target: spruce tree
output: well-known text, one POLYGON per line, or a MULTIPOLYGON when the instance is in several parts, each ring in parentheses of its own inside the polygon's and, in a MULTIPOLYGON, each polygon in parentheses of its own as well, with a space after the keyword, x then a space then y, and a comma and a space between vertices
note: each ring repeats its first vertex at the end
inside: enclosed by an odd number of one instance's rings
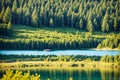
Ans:
POLYGON ((107 11, 106 12, 106 13, 102 21, 102 25, 101 30, 104 32, 109 31, 109 23, 108 18, 109 20, 109 15, 107 11))
POLYGON ((38 27, 38 14, 36 8, 35 8, 32 14, 32 20, 31 23, 32 21, 32 26, 38 27))
POLYGON ((3 17, 3 22, 6 23, 11 22, 11 18, 12 14, 11 13, 11 9, 8 7, 10 6, 8 6, 3 17))
POLYGON ((49 23, 52 28, 54 26, 54 22, 52 18, 51 17, 49 23))
POLYGON ((83 19, 80 19, 79 24, 80 29, 83 29, 83 19))
POLYGON ((9 20, 7 27, 9 30, 11 29, 12 25, 10 21, 9 20))
POLYGON ((117 18, 115 16, 114 21, 114 30, 117 30, 117 18))

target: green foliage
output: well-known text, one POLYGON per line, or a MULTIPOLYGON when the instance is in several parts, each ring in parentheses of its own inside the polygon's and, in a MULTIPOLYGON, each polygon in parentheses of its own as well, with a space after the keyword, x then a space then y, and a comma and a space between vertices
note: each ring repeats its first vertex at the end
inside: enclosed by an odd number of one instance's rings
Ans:
POLYGON ((35 8, 32 14, 32 19, 31 23, 32 21, 32 26, 33 26, 37 27, 38 25, 38 14, 36 9, 35 8))
POLYGON ((91 20, 88 20, 87 27, 87 28, 89 32, 93 32, 93 24, 91 20))
POLYGON ((11 22, 8 22, 7 28, 10 30, 12 26, 11 22))
POLYGON ((37 27, 47 26, 51 27, 51 23, 54 23, 54 26, 60 26, 64 27, 67 26, 77 28, 81 30, 87 30, 91 32, 96 31, 100 31, 100 30, 104 32, 115 31, 119 31, 120 29, 119 25, 120 21, 119 16, 120 11, 119 8, 119 1, 117 0, 113 1, 113 0, 104 1, 104 0, 97 1, 91 0, 93 1, 85 0, 60 0, 58 1, 54 0, 48 1, 50 0, 37 0, 39 1, 33 0, 27 0, 23 1, 17 0, 12 0, 7 1, 3 0, 1 1, 0 12, 0 23, 8 23, 10 20, 12 24, 32 25, 30 26, 37 27), (51 21, 51 19, 52 17, 53 21, 51 21))
POLYGON ((12 18, 11 10, 8 6, 7 8, 4 15, 3 16, 3 22, 6 23, 11 22, 11 16, 12 18))
POLYGON ((102 24, 102 31, 104 32, 109 31, 109 27, 108 20, 109 20, 108 16, 108 12, 107 11, 103 19, 102 24))
POLYGON ((97 47, 97 49, 101 49, 102 47, 100 43, 97 47))
POLYGON ((0 24, 0 35, 4 36, 8 36, 11 35, 12 31, 12 27, 11 29, 12 26, 10 21, 8 24, 0 24))
POLYGON ((118 25, 118 21, 116 17, 114 19, 114 29, 117 30, 118 28, 117 23, 118 25))
POLYGON ((115 34, 117 35, 112 35, 111 37, 104 40, 100 43, 99 44, 97 47, 98 48, 112 48, 110 49, 118 48, 119 49, 120 38, 120 34, 115 34))
POLYGON ((69 80, 73 80, 72 76, 71 78, 70 76, 69 80))
POLYGON ((113 63, 113 62, 117 63, 115 62, 120 63, 120 54, 117 55, 113 56, 110 56, 106 55, 101 58, 101 61, 104 62, 108 62, 113 63))
POLYGON ((40 75, 30 75, 30 72, 29 71, 26 73, 21 72, 23 71, 15 71, 15 73, 11 70, 6 70, 6 72, 1 79, 2 80, 40 80, 40 75))
POLYGON ((88 35, 88 37, 83 36, 87 33, 83 32, 81 32, 76 29, 70 28, 35 28, 24 26, 26 27, 22 26, 14 26, 13 29, 12 37, 0 38, 0 47, 1 45, 0 49, 18 50, 39 50, 50 49, 54 50, 59 49, 74 49, 91 48, 96 48, 100 40, 99 38, 93 36, 93 38, 88 38, 93 35, 88 35), (18 46, 20 47, 15 47, 18 46), (12 43, 12 47, 11 45, 12 43), (87 44, 88 43, 90 44, 87 44))
POLYGON ((52 28, 54 26, 54 22, 52 18, 50 18, 50 22, 49 23, 52 28))
POLYGON ((68 62, 75 61, 73 62, 78 61, 84 61, 88 62, 93 61, 100 61, 100 58, 102 57, 98 56, 93 56, 79 55, 2 55, 1 53, 0 57, 0 61, 4 60, 4 62, 14 62, 19 60, 20 61, 32 61, 30 60, 35 61, 48 61, 46 62, 52 61, 50 62, 54 61, 52 62, 59 61, 68 62), (13 58, 14 56, 14 60, 13 58))

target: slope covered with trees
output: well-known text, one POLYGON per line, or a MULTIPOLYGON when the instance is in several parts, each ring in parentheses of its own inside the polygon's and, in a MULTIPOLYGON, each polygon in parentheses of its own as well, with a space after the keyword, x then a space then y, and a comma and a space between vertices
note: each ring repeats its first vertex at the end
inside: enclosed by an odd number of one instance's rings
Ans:
POLYGON ((96 1, 92 0, 1 0, 0 3, 0 49, 19 50, 41 50, 49 48, 52 49, 73 49, 94 48, 101 48, 105 47, 114 48, 119 48, 120 50, 120 38, 118 32, 119 34, 120 28, 120 8, 119 6, 120 2, 117 0, 100 0, 96 1), (42 31, 41 29, 46 27, 51 28, 53 32, 48 31, 42 31), (53 31, 57 28, 59 29, 64 27, 63 31, 59 32, 60 31, 53 31), (103 33, 99 33, 102 35, 96 35, 96 32, 105 32, 103 33), (27 28, 29 25, 29 28, 25 29, 26 28, 21 25, 26 25, 27 28), (70 32, 68 28, 72 29, 73 32, 69 33, 70 32), (87 30, 91 33, 86 33, 87 30), (111 35, 112 31, 114 33, 116 33, 111 35), (85 32, 85 33, 82 33, 81 30, 85 32), (110 35, 104 35, 104 33, 110 35), (33 30, 29 30, 31 29, 31 26, 33 30), (15 27, 17 27, 17 31, 16 29, 15 27), (25 30, 20 30, 23 29, 25 30))
POLYGON ((86 30, 91 32, 98 31, 108 32, 111 31, 119 31, 120 29, 120 9, 119 4, 120 4, 119 0, 100 0, 96 1, 92 0, 1 0, 0 3, 0 23, 8 24, 10 22, 13 24, 20 24, 37 27, 41 27, 45 26, 54 27, 60 26, 61 27, 67 26, 80 29, 82 30, 86 30))

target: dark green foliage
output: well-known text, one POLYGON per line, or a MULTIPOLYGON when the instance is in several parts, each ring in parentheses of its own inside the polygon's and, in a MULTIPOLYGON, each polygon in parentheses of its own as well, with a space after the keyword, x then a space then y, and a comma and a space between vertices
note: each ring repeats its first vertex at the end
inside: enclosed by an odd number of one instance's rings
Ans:
POLYGON ((9 24, 0 24, 0 36, 10 36, 12 32, 11 26, 12 28, 11 22, 7 23, 9 24))
POLYGON ((11 10, 8 6, 7 8, 4 15, 3 16, 3 22, 6 23, 11 22, 11 16, 12 18, 11 10))
POLYGON ((115 31, 119 31, 120 29, 120 21, 119 17, 120 12, 119 7, 119 2, 118 0, 114 1, 113 0, 109 1, 99 0, 101 1, 97 1, 91 0, 93 1, 79 0, 57 0, 59 1, 53 0, 25 0, 19 1, 21 0, 11 0, 7 1, 5 0, 1 0, 0 3, 1 4, 0 9, 0 23, 4 23, 3 22, 7 23, 10 21, 14 24, 32 25, 34 27, 38 27, 47 26, 51 27, 52 26, 56 27, 57 26, 63 26, 61 27, 67 26, 76 28, 81 29, 87 30, 91 32, 96 31, 100 31, 100 30, 104 32, 115 31))
POLYGON ((119 50, 120 38, 120 34, 116 34, 118 35, 112 35, 111 37, 104 40, 100 43, 99 44, 97 47, 98 48, 109 48, 113 49, 114 48, 118 48, 119 50))
POLYGON ((113 62, 111 63, 115 62, 116 64, 116 62, 120 63, 120 54, 113 56, 112 55, 110 56, 106 55, 101 58, 101 61, 106 62, 111 62, 109 63, 113 62))
POLYGON ((52 18, 51 17, 49 23, 52 28, 54 26, 54 22, 52 18))
MULTIPOLYGON (((11 35, 11 24, 30 25, 28 26, 37 27, 44 27, 42 26, 52 27, 56 28, 61 27, 65 28, 66 26, 69 27, 76 28, 79 30, 85 30, 91 32, 90 34, 91 34, 96 31, 110 32, 113 31, 120 31, 120 20, 119 16, 120 12, 119 7, 119 2, 118 0, 114 1, 106 1, 102 0, 98 1, 78 0, 57 0, 59 1, 53 0, 21 0, 11 0, 5 1, 7 0, 1 0, 0 3, 0 30, 0 35, 11 35)), ((0 49, 12 49, 10 50, 16 49, 20 50, 23 49, 27 50, 31 49, 31 50, 35 49, 40 50, 48 48, 53 49, 75 49, 92 48, 96 48, 99 42, 101 45, 98 46, 98 48, 106 47, 113 48, 119 48, 119 44, 120 42, 118 37, 110 38, 109 38, 105 40, 102 40, 106 38, 96 38, 92 37, 90 38, 88 34, 80 36, 79 32, 74 35, 76 33, 69 34, 65 36, 62 36, 62 34, 56 36, 52 36, 48 35, 43 38, 43 35, 39 34, 39 30, 38 32, 36 32, 34 37, 30 38, 27 34, 24 34, 27 36, 17 36, 13 38, 3 38, 3 36, 0 40, 0 49), (38 38, 37 34, 38 35, 40 36, 38 38), (73 35, 75 36, 73 38, 72 34, 73 35), (20 47, 15 47, 18 46, 20 47)), ((68 32, 70 31, 66 31, 66 33, 68 32)), ((21 27, 23 26, 18 26, 21 27)), ((27 29, 26 32, 28 31, 27 29)))
POLYGON ((98 56, 93 56, 79 55, 6 55, 0 54, 0 61, 2 61, 2 60, 6 62, 14 62, 18 60, 21 61, 31 61, 29 60, 38 61, 63 61, 67 62, 72 61, 100 61, 100 58, 102 57, 98 56))
POLYGON ((0 50, 5 50, 3 49, 7 50, 5 49, 10 50, 39 50, 50 49, 54 50, 59 49, 59 50, 66 49, 78 49, 89 48, 93 47, 91 48, 95 48, 99 42, 99 40, 97 41, 98 40, 88 39, 82 39, 82 37, 79 41, 79 38, 77 38, 70 40, 72 38, 64 39, 58 39, 58 40, 54 38, 44 39, 36 39, 38 38, 34 39, 22 39, 18 38, 20 39, 0 39, 0 50))
POLYGON ((37 9, 34 9, 34 10, 32 14, 32 18, 31 23, 32 21, 32 26, 37 27, 38 27, 38 16, 37 9))

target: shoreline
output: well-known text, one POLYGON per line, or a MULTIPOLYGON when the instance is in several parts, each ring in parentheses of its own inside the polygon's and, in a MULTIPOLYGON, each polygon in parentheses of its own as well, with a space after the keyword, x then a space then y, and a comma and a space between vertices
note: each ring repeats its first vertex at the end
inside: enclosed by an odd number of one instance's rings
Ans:
POLYGON ((24 50, 26 49, 20 50, 11 50, 7 49, 1 50, 0 48, 0 51, 6 51, 4 50, 11 51, 43 51, 47 52, 51 51, 64 50, 62 51, 67 50, 116 50, 120 51, 120 49, 116 48, 112 49, 107 47, 104 47, 99 49, 97 48, 87 48, 75 49, 49 49, 37 50, 38 49, 34 50, 24 50), (47 50, 49 51, 46 51, 47 50))
POLYGON ((9 69, 14 68, 12 69, 21 68, 26 68, 37 67, 41 68, 46 67, 50 68, 48 67, 56 67, 54 68, 58 67, 63 68, 69 68, 67 67, 72 68, 76 67, 79 68, 111 68, 109 69, 113 68, 117 68, 115 69, 120 68, 120 65, 117 63, 110 63, 98 61, 91 61, 93 62, 89 61, 81 61, 77 62, 69 61, 71 62, 59 61, 52 61, 54 62, 48 61, 22 61, 20 62, 13 62, 9 63, 11 62, 7 63, 7 62, 0 63, 0 68, 3 69, 9 69))
POLYGON ((109 50, 120 51, 120 49, 116 48, 113 49, 109 48, 99 48, 101 49, 95 48, 91 48, 87 50, 109 50))

